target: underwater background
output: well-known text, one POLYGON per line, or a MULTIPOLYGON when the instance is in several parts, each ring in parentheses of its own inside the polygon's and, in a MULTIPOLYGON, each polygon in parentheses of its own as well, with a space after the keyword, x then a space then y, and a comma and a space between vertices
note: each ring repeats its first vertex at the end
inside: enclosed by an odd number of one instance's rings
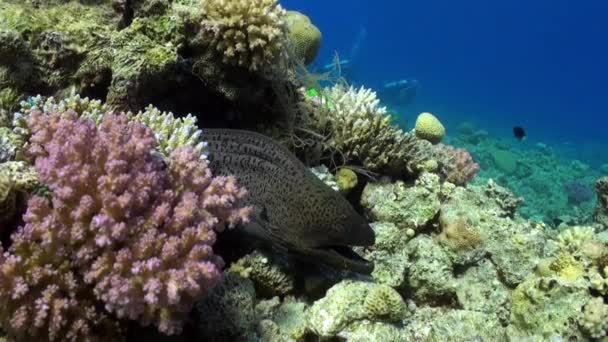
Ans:
POLYGON ((585 202, 592 201, 591 182, 608 169, 607 101, 606 84, 608 77, 608 47, 602 43, 608 32, 605 23, 608 3, 604 1, 508 1, 492 2, 473 0, 456 2, 447 0, 417 1, 384 1, 380 4, 367 1, 335 1, 324 3, 286 0, 283 5, 307 13, 324 34, 321 50, 312 68, 320 71, 337 56, 345 63, 342 72, 350 83, 364 84, 378 90, 386 83, 403 79, 417 81, 415 99, 405 104, 392 103, 378 93, 404 130, 413 129, 416 114, 427 111, 438 116, 447 129, 447 141, 458 146, 464 145, 480 163, 482 170, 477 180, 484 181, 491 176, 513 189, 526 200, 523 212, 540 219, 554 221, 557 212, 572 212, 572 203, 566 204, 563 190, 576 180, 576 188, 587 194, 585 202), (496 144, 510 151, 509 157, 532 169, 527 173, 490 172, 496 165, 490 161, 496 153, 496 144), (462 128, 486 131, 491 140, 473 147, 464 141, 454 141, 462 128), (553 167, 533 152, 540 147, 550 149, 555 158, 553 167), (523 126, 528 138, 520 142, 512 136, 513 126, 523 126), (541 196, 547 198, 562 198, 533 204, 541 196), (541 171, 543 167, 563 170, 548 173, 541 171), (585 171, 576 171, 578 165, 585 171))
POLYGON ((356 1, 308 2, 285 0, 283 6, 307 13, 325 35, 317 64, 329 63, 337 51, 341 59, 350 59, 354 81, 372 86, 398 79, 417 79, 421 84, 415 104, 400 111, 400 118, 407 127, 412 127, 416 114, 423 110, 439 114, 447 127, 454 126, 465 120, 482 127, 497 137, 510 137, 513 124, 525 126, 531 141, 550 143, 554 147, 594 163, 607 159, 606 110, 606 81, 608 77, 608 48, 604 42, 607 32, 605 23, 608 3, 599 0, 579 1, 562 0, 552 1, 507 1, 491 2, 479 0, 455 1, 443 0, 419 1, 356 1))

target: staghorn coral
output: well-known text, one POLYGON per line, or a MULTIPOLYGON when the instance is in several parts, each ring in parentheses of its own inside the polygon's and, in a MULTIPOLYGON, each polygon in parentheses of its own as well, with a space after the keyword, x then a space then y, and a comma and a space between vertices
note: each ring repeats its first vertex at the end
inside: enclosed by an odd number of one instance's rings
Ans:
POLYGON ((475 163, 469 152, 464 149, 457 148, 447 145, 440 144, 436 146, 437 156, 441 165, 440 174, 447 181, 457 185, 464 185, 473 179, 479 169, 479 165, 475 163))
POLYGON ((340 157, 345 164, 356 163, 371 171, 409 172, 413 173, 418 171, 420 165, 433 154, 431 144, 406 133, 391 124, 392 117, 386 113, 386 107, 381 107, 375 93, 371 90, 362 87, 357 89, 339 84, 326 90, 323 97, 310 99, 313 130, 325 137, 324 146, 329 150, 333 157, 340 157))
POLYGON ((47 114, 34 110, 27 120, 32 133, 29 150, 41 180, 52 192, 52 199, 34 195, 29 201, 24 225, 12 237, 13 243, 2 258, 0 273, 0 304, 5 308, 0 315, 0 324, 9 336, 53 340, 83 340, 103 337, 108 331, 100 326, 109 324, 106 313, 101 307, 120 318, 136 319, 143 325, 155 324, 162 333, 173 334, 180 332, 185 319, 195 302, 220 280, 223 260, 212 251, 216 233, 245 219, 250 208, 237 208, 234 203, 245 194, 232 177, 213 177, 206 164, 191 147, 183 147, 172 152, 168 166, 153 152, 156 145, 153 132, 142 124, 131 122, 124 116, 107 114, 97 129, 91 120, 79 118, 74 111, 47 114))
POLYGON ((276 0, 205 0, 202 5, 204 18, 201 24, 201 28, 204 34, 208 35, 214 48, 223 55, 223 60, 226 64, 243 66, 254 72, 255 71, 272 67, 282 55, 287 39, 287 26, 284 20, 285 12, 276 0))

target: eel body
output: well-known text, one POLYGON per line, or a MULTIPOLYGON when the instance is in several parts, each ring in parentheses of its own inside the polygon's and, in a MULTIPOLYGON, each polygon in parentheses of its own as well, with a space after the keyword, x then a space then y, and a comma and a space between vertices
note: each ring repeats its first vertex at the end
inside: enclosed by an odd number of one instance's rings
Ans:
POLYGON ((239 184, 247 188, 248 194, 244 204, 253 205, 254 211, 251 222, 243 226, 246 232, 290 252, 320 261, 334 267, 361 273, 371 273, 373 265, 355 254, 348 246, 369 246, 374 244, 375 238, 374 232, 365 219, 359 215, 345 198, 322 182, 288 150, 270 138, 254 132, 228 129, 203 129, 204 138, 209 144, 210 166, 215 174, 236 176, 239 184))

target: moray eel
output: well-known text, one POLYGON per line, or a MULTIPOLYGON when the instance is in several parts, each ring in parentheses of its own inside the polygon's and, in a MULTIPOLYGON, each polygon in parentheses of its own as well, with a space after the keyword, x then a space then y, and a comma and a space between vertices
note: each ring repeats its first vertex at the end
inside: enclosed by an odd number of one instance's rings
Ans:
POLYGON ((249 193, 243 202, 248 205, 253 205, 254 211, 251 221, 242 228, 248 233, 288 252, 302 256, 309 260, 320 261, 332 267, 368 274, 373 270, 373 264, 358 256, 347 246, 369 246, 374 244, 375 238, 374 232, 365 219, 358 214, 347 200, 320 180, 288 150, 270 138, 254 132, 226 129, 203 129, 203 135, 209 146, 209 158, 211 170, 218 175, 235 175, 241 185, 247 188, 249 193))

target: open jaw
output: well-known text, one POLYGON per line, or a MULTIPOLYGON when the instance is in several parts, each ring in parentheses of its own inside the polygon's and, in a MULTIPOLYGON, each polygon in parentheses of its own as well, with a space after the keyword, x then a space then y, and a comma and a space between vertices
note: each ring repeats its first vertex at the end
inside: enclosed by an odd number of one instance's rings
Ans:
POLYGON ((373 263, 363 258, 356 253, 348 246, 336 245, 338 246, 329 246, 312 248, 308 248, 302 251, 309 257, 311 256, 323 263, 334 268, 347 270, 363 274, 371 274, 374 268, 373 263))

